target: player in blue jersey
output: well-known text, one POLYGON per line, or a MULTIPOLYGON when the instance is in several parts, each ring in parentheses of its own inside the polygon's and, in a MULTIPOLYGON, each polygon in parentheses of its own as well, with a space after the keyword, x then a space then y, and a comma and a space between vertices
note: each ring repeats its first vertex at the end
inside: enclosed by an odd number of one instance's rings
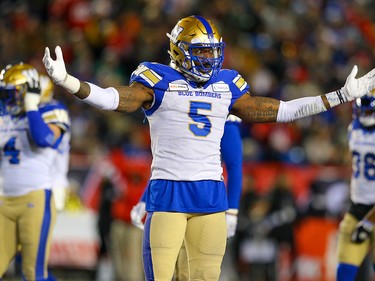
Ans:
POLYGON ((56 156, 56 149, 59 145, 64 134, 69 129, 70 124, 66 108, 57 101, 51 100, 51 96, 42 93, 38 71, 31 65, 20 63, 5 68, 0 74, 0 99, 5 108, 2 117, 3 123, 0 127, 0 144, 2 181, 2 192, 0 199, 0 281, 3 276, 9 264, 20 249, 22 257, 22 271, 24 280, 31 281, 52 280, 47 271, 50 244, 52 236, 52 231, 55 220, 55 206, 51 190, 52 183, 50 170, 56 156))
POLYGON ((224 54, 224 42, 212 22, 200 16, 190 16, 180 20, 168 36, 170 40, 169 54, 174 63, 170 66, 157 63, 142 62, 132 74, 129 86, 102 88, 94 84, 82 81, 67 73, 61 48, 55 47, 56 59, 51 58, 49 47, 45 49, 43 61, 47 71, 55 83, 85 102, 103 110, 110 110, 122 112, 133 112, 142 108, 150 124, 151 146, 153 157, 146 201, 147 214, 143 242, 143 257, 146 280, 168 281, 172 279, 176 260, 181 246, 184 240, 188 255, 190 276, 191 280, 219 280, 220 268, 226 245, 227 237, 225 213, 228 209, 228 200, 222 174, 220 143, 228 115, 233 114, 247 122, 287 122, 320 113, 340 104, 364 95, 375 87, 375 69, 360 78, 355 78, 358 68, 354 66, 343 87, 336 91, 325 94, 286 101, 280 101, 276 99, 250 95, 249 86, 236 70, 222 69, 224 54))
POLYGON ((340 224, 338 246, 338 254, 337 281, 351 281, 358 280, 356 276, 359 268, 365 259, 368 252, 369 246, 374 247, 374 236, 373 229, 375 218, 370 211, 373 207, 375 203, 375 168, 374 164, 375 156, 374 150, 375 144, 375 97, 372 95, 367 95, 363 97, 356 99, 354 106, 354 117, 348 129, 348 136, 349 148, 352 154, 353 170, 351 179, 350 206, 343 219, 340 224))

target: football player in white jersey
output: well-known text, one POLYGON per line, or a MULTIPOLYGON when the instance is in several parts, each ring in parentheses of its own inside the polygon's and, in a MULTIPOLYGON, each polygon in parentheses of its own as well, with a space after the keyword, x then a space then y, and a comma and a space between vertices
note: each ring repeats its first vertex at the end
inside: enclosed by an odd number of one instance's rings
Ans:
POLYGON ((367 95, 355 100, 353 120, 349 126, 348 135, 349 148, 352 155, 352 169, 350 197, 351 200, 349 208, 340 224, 338 246, 338 254, 337 281, 352 281, 357 280, 356 276, 359 268, 368 253, 370 242, 374 248, 373 223, 369 212, 375 203, 375 117, 375 97, 371 95, 367 95), (366 238, 371 237, 371 239, 366 238))
POLYGON ((38 71, 31 65, 21 63, 5 68, 0 75, 0 98, 5 107, 4 123, 0 128, 1 169, 3 178, 2 194, 0 200, 0 281, 9 264, 16 254, 20 246, 22 258, 22 271, 24 280, 52 280, 48 273, 47 268, 50 244, 56 211, 51 191, 51 179, 50 168, 56 155, 56 149, 59 145, 64 134, 70 127, 69 117, 66 108, 57 102, 44 95, 41 91, 38 71))
POLYGON ((223 256, 225 251, 227 236, 225 213, 228 209, 227 195, 222 174, 220 143, 228 114, 234 114, 246 122, 287 122, 323 112, 333 107, 366 94, 375 87, 375 69, 360 78, 355 78, 358 70, 355 65, 342 88, 330 93, 286 101, 281 101, 271 98, 250 95, 248 85, 238 72, 228 69, 222 69, 224 54, 224 42, 212 22, 200 16, 190 16, 180 20, 168 36, 170 40, 170 56, 176 67, 156 63, 144 62, 133 72, 129 86, 103 88, 91 83, 81 81, 67 73, 61 48, 55 47, 56 60, 52 58, 48 46, 45 50, 43 61, 47 71, 54 82, 85 102, 101 109, 123 112, 133 112, 142 108, 150 124, 151 146, 153 159, 146 201, 147 214, 144 232, 143 247, 143 257, 146 280, 170 281, 173 275, 176 259, 183 241, 187 250, 191 280, 218 280, 223 256))
MULTIPOLYGON (((235 235, 238 218, 238 211, 242 188, 242 167, 243 159, 242 142, 240 128, 241 119, 233 115, 229 115, 225 124, 223 136, 221 142, 221 155, 227 171, 227 188, 228 206, 229 208, 226 212, 227 236, 229 239, 235 235)), ((183 243, 177 259, 174 276, 174 281, 182 281, 189 280, 189 269, 186 250, 184 243, 183 243)), ((144 228, 143 220, 146 215, 146 200, 147 188, 139 202, 131 209, 131 218, 133 225, 143 230, 144 228)))
MULTIPOLYGON (((65 210, 64 209, 66 201, 66 197, 69 190, 69 181, 68 176, 70 153, 70 142, 71 134, 69 129, 64 134, 60 143, 56 150, 57 150, 56 157, 53 162, 54 164, 51 168, 52 189, 53 193, 53 197, 55 202, 56 210, 59 211, 65 210)), ((40 80, 41 94, 44 98, 52 99, 53 97, 54 85, 52 81, 49 76, 43 73, 39 73, 40 80)))
POLYGON ((65 132, 60 144, 57 148, 57 154, 55 159, 54 164, 51 168, 51 173, 52 185, 53 197, 55 201, 56 209, 59 212, 64 210, 66 204, 67 196, 69 192, 69 182, 68 173, 69 169, 70 149, 70 141, 71 135, 70 131, 65 132))

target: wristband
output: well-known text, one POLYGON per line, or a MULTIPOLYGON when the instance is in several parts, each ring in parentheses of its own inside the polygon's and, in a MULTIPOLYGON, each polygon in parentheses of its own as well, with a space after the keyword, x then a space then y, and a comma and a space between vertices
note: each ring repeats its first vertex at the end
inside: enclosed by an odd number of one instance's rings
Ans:
POLYGON ((72 76, 67 73, 65 78, 61 83, 60 85, 66 89, 66 90, 72 94, 74 94, 78 92, 80 88, 80 83, 79 79, 76 78, 72 76))
POLYGON ((24 105, 25 109, 26 112, 33 111, 38 111, 39 109, 38 105, 40 102, 40 95, 35 93, 26 93, 24 101, 24 105))
POLYGON ((325 94, 326 97, 331 108, 343 103, 347 102, 348 100, 348 99, 344 92, 341 89, 339 90, 325 94))

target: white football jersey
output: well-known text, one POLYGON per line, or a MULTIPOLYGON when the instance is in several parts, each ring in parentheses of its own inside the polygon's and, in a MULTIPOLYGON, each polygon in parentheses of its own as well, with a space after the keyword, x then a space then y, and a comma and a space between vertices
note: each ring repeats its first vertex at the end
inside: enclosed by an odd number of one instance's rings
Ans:
POLYGON ((375 130, 368 130, 362 126, 356 118, 349 127, 349 148, 352 154, 352 166, 351 189, 351 200, 355 203, 365 204, 370 205, 375 204, 375 130))
MULTIPOLYGON (((18 196, 23 195, 35 190, 42 189, 50 189, 52 184, 51 181, 51 168, 57 152, 56 148, 49 148, 37 147, 33 142, 30 135, 28 118, 24 116, 17 118, 12 118, 9 116, 5 116, 6 119, 0 127, 1 170, 3 179, 2 188, 3 195, 8 196, 18 196)), ((66 131, 70 127, 70 122, 66 108, 59 103, 54 101, 54 102, 42 105, 39 109, 45 122, 56 124, 66 131)))
POLYGON ((52 188, 66 188, 69 186, 68 173, 69 168, 70 148, 70 141, 71 135, 69 131, 65 132, 60 144, 57 148, 57 153, 55 158, 54 163, 51 169, 52 188))
POLYGON ((221 70, 219 74, 202 86, 189 81, 180 73, 168 66, 155 63, 143 63, 132 74, 131 82, 135 81, 153 89, 155 94, 153 106, 145 112, 150 124, 151 147, 153 155, 151 180, 158 179, 181 181, 187 181, 210 180, 223 181, 220 149, 220 143, 223 133, 225 123, 232 105, 237 99, 248 91, 248 86, 244 79, 234 70, 221 70), (202 168, 202 159, 204 159, 205 166, 202 168))

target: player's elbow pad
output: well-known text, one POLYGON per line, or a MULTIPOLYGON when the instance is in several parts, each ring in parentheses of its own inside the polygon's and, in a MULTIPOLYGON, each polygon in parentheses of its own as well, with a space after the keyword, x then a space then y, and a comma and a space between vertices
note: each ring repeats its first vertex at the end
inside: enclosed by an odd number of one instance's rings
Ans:
POLYGON ((32 139, 38 147, 51 147, 53 146, 55 141, 55 137, 53 132, 49 127, 43 120, 39 111, 30 111, 26 113, 29 121, 29 127, 32 139))
POLYGON ((98 87, 97 85, 91 83, 87 83, 90 87, 90 92, 89 96, 82 100, 85 102, 91 105, 100 109, 105 110, 113 111, 117 109, 119 104, 119 95, 118 91, 114 88, 113 87, 105 88, 98 87))
POLYGON ((283 102, 285 101, 280 101, 280 103, 276 122, 288 122, 296 120, 305 117, 317 114, 323 112, 327 110, 320 96, 316 96, 314 97, 308 97, 300 98, 289 101, 283 102))

